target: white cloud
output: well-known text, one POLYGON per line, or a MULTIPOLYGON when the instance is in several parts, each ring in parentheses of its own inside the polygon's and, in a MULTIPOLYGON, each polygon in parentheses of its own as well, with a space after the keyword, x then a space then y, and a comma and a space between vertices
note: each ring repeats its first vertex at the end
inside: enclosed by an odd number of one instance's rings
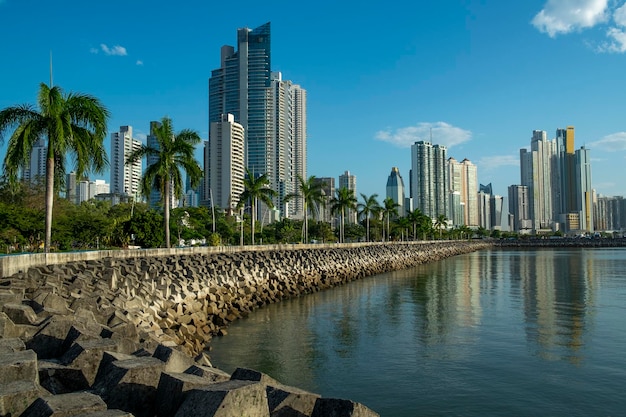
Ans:
POLYGON ((110 48, 105 44, 101 44, 100 46, 102 51, 107 55, 126 56, 127 54, 126 48, 118 45, 116 45, 110 48))
POLYGON ((520 162, 519 155, 496 155, 490 156, 483 157, 477 161, 477 165, 483 170, 488 171, 497 169, 504 166, 519 166, 520 162))
POLYGON ((621 53, 626 52, 626 31, 618 28, 612 27, 607 30, 607 36, 609 39, 609 41, 602 44, 598 49, 599 52, 608 52, 621 53))
POLYGON ((403 148, 409 147, 417 141, 429 141, 435 144, 443 145, 449 148, 471 140, 472 134, 471 132, 451 125, 444 122, 428 123, 430 122, 423 122, 413 126, 395 129, 395 132, 390 129, 380 131, 376 133, 375 138, 382 141, 388 142, 403 148))
POLYGON ((533 19, 531 23, 541 32, 547 33, 550 37, 554 37, 559 34, 564 34, 583 29, 592 27, 607 20, 608 0, 548 0, 544 7, 533 19))
POLYGON ((616 9, 613 15, 613 20, 617 25, 622 27, 626 27, 626 3, 620 7, 616 9))
POLYGON ((597 141, 589 143, 586 147, 591 148, 589 149, 597 148, 601 150, 611 152, 622 151, 626 151, 626 132, 618 132, 606 136, 603 138, 597 141))
POLYGON ((144 64, 142 60, 137 60, 136 63, 137 66, 143 66, 144 64))

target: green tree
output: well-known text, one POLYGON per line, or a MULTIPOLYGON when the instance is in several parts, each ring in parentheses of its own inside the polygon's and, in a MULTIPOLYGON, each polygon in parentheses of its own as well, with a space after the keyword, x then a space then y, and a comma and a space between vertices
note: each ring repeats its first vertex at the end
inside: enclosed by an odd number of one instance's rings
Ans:
POLYGON ((417 240, 417 234, 418 224, 420 227, 425 220, 426 216, 422 213, 420 209, 417 208, 407 214, 407 218, 410 222, 412 224, 413 234, 413 238, 417 240))
POLYGON ((171 194, 175 198, 181 198, 183 193, 183 177, 181 168, 185 171, 190 183, 193 188, 198 186, 202 177, 202 171, 194 156, 195 146, 201 142, 199 134, 191 129, 183 129, 176 135, 170 117, 163 117, 160 123, 156 124, 153 132, 157 142, 156 146, 143 145, 128 156, 127 164, 131 164, 144 157, 149 156, 155 157, 154 162, 147 167, 142 178, 141 193, 148 198, 153 189, 159 190, 162 204, 165 235, 165 244, 167 248, 171 248, 170 231, 170 210, 171 194))
POLYGON ((298 184, 296 192, 287 194, 282 201, 287 202, 293 199, 302 199, 304 215, 304 222, 302 232, 302 239, 304 243, 308 243, 308 222, 309 210, 313 213, 314 220, 317 216, 319 212, 319 206, 324 205, 325 201, 324 195, 322 192, 322 183, 315 181, 315 176, 311 176, 305 180, 298 174, 298 184))
POLYGON ((447 227, 448 221, 448 220, 444 214, 441 214, 436 217, 435 222, 434 224, 435 228, 439 230, 439 235, 440 241, 442 238, 442 233, 443 229, 447 227))
POLYGON ((239 202, 236 208, 243 208, 248 203, 250 204, 251 214, 251 244, 255 245, 255 228, 256 212, 259 200, 265 204, 270 208, 274 207, 272 199, 276 194, 275 190, 269 188, 270 181, 266 173, 257 177, 248 169, 246 167, 246 174, 244 178, 244 191, 241 193, 239 202))
POLYGON ((15 182, 20 171, 24 169, 29 162, 32 149, 39 140, 47 140, 45 200, 46 204, 44 252, 49 252, 52 239, 52 219, 55 193, 65 177, 66 157, 71 156, 75 166, 74 170, 79 179, 89 170, 101 174, 109 163, 103 143, 106 133, 106 126, 109 113, 99 100, 89 95, 74 93, 64 94, 58 86, 48 87, 45 83, 41 83, 36 107, 28 104, 10 107, 0 111, 0 142, 4 131, 15 128, 10 136, 4 163, 4 170, 10 181, 15 182))
POLYGON ((378 194, 375 194, 368 196, 362 193, 361 194, 363 201, 357 204, 358 213, 359 217, 364 217, 366 221, 366 239, 369 243, 370 239, 370 217, 378 215, 380 208, 380 206, 377 200, 378 194))
MULTIPOLYGON (((398 210, 399 204, 393 201, 392 197, 388 197, 383 201, 382 212, 383 215, 386 220, 386 235, 388 240, 390 240, 390 216, 398 216, 398 210)), ((383 242, 385 239, 385 234, 383 230, 383 242)))
POLYGON ((336 195, 331 200, 331 212, 334 213, 340 214, 340 222, 339 239, 340 243, 343 243, 345 239, 345 216, 346 210, 355 210, 357 205, 357 200, 354 195, 354 191, 344 187, 343 187, 336 190, 336 195))

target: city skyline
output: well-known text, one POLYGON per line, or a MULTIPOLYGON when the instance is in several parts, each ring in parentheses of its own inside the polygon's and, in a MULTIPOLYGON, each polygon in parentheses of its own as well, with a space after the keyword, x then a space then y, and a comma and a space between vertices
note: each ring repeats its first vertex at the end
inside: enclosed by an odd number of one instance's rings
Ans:
MULTIPOLYGON (((138 138, 145 141, 151 121, 169 115, 177 127, 195 129, 205 141, 209 131, 207 86, 212 70, 219 67, 218 48, 234 44, 234 30, 272 22, 272 70, 281 71, 285 79, 296 80, 308 92, 308 148, 307 175, 336 178, 346 170, 357 176, 359 193, 384 195, 388 171, 395 166, 404 178, 409 178, 411 144, 422 139, 446 146, 450 157, 469 160, 477 166, 479 183, 492 183, 496 194, 507 195, 507 186, 520 183, 519 147, 527 147, 534 130, 546 130, 550 141, 558 128, 575 125, 577 144, 590 150, 594 190, 605 196, 626 195, 626 185, 613 174, 625 160, 626 128, 623 124, 624 105, 620 101, 626 87, 611 80, 619 80, 626 64, 619 35, 626 25, 626 8, 623 1, 531 1, 520 4, 482 4, 478 1, 426 4, 403 2, 389 10, 363 4, 355 15, 355 3, 333 4, 333 15, 323 14, 324 4, 296 5, 268 10, 244 1, 235 13, 214 10, 201 2, 172 6, 164 2, 94 2, 82 10, 68 0, 30 8, 28 2, 0 1, 0 32, 12 40, 0 49, 7 63, 1 85, 0 108, 35 102, 39 82, 49 82, 48 66, 52 52, 54 83, 68 92, 73 91, 97 95, 112 113, 108 133, 116 132, 120 126, 132 125, 138 138), (28 15, 31 31, 23 37, 14 37, 22 16, 28 15), (188 23, 176 30, 154 31, 148 28, 179 21, 188 23), (127 24, 122 31, 112 30, 111 22, 120 20, 120 9, 127 24), (61 30, 38 32, 50 20, 59 22, 61 30), (295 11, 306 12, 307 21, 292 19, 295 11), (72 7, 72 14, 59 13, 72 7)), ((202 162, 202 148, 197 149, 197 159, 202 162)), ((109 174, 94 177, 109 180, 109 174)), ((0 154, 5 155, 6 139, 0 154)))

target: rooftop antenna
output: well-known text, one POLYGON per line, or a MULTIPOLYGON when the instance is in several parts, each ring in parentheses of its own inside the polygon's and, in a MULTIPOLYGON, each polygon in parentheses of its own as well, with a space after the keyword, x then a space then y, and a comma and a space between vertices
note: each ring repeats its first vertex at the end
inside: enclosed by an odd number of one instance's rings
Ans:
POLYGON ((430 129, 430 141, 432 144, 432 126, 430 129))
POLYGON ((53 86, 53 81, 52 64, 52 51, 50 51, 50 88, 54 87, 53 86))

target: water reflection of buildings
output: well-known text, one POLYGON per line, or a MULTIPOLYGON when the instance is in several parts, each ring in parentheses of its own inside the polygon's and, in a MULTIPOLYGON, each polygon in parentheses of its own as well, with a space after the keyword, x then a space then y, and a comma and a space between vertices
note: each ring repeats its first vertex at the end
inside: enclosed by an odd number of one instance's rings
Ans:
POLYGON ((576 363, 582 359, 580 349, 584 344, 583 336, 585 333, 586 317, 589 306, 593 304, 595 280, 593 274, 593 256, 586 256, 585 250, 553 250, 546 249, 535 251, 522 251, 511 255, 510 266, 511 279, 519 278, 523 295, 525 327, 528 340, 536 343, 539 355, 549 360, 566 359, 576 363))

